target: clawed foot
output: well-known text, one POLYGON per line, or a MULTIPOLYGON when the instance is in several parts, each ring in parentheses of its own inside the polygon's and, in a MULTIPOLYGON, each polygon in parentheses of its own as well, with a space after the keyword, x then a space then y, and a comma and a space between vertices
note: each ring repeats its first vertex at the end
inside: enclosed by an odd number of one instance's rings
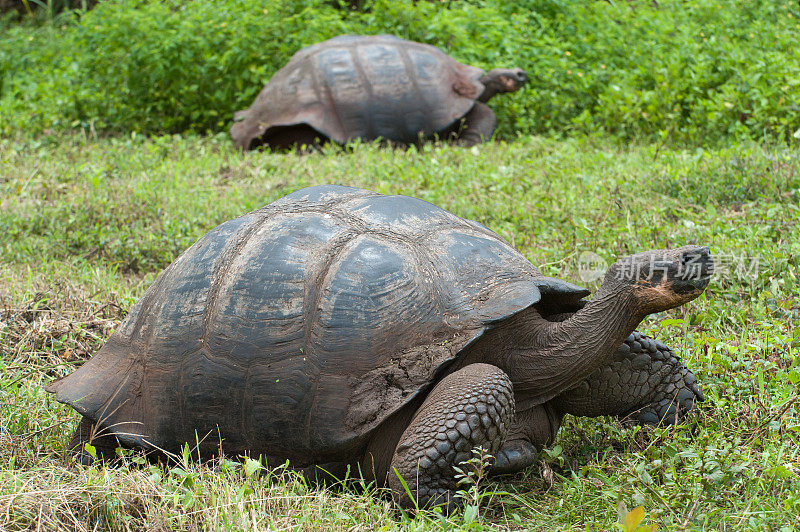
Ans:
POLYGON ((505 442, 500 451, 495 456, 495 460, 494 464, 490 470, 491 475, 511 474, 522 470, 530 466, 536 461, 538 454, 537 450, 531 443, 524 440, 513 440, 505 442))

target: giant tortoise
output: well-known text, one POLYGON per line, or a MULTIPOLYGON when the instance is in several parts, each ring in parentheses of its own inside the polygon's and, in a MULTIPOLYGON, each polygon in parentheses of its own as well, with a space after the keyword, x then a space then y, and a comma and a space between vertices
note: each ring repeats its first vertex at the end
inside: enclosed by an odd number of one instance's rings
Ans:
POLYGON ((236 113, 231 135, 238 148, 249 149, 264 145, 280 149, 299 144, 311 145, 318 139, 343 143, 355 139, 373 140, 378 138, 408 144, 436 135, 441 138, 458 137, 462 145, 473 145, 491 137, 496 125, 495 115, 485 102, 498 93, 516 91, 527 81, 527 74, 521 69, 496 69, 486 73, 481 69, 459 63, 434 46, 403 40, 390 35, 364 36, 343 35, 302 49, 293 56, 287 65, 278 71, 258 95, 250 108, 236 113))
POLYGON ((706 247, 693 246, 635 254, 612 265, 599 291, 587 302, 588 290, 543 274, 500 237, 479 223, 461 218, 423 200, 328 184, 299 190, 260 209, 217 226, 183 253, 160 275, 97 354, 71 375, 51 383, 46 389, 84 416, 70 446, 79 453, 92 438, 99 454, 112 454, 117 446, 176 453, 183 444, 199 442, 199 454, 260 455, 273 465, 288 461, 295 468, 343 475, 348 468, 390 486, 401 504, 410 504, 397 475, 403 478, 420 504, 453 503, 457 467, 479 445, 495 456, 494 471, 513 472, 533 463, 537 450, 552 441, 565 414, 629 416, 644 423, 673 422, 703 397, 692 374, 668 347, 633 330, 645 316, 690 302, 705 289, 714 264, 706 247))

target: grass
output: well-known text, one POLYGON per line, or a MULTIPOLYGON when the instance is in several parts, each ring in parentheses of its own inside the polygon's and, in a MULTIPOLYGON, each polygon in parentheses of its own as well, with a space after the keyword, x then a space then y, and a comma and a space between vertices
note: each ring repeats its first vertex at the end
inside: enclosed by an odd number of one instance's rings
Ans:
POLYGON ((618 525, 618 507, 645 507, 645 522, 666 529, 800 529, 800 407, 797 402, 800 373, 800 279, 800 160, 795 149, 743 143, 714 151, 682 150, 656 145, 614 145, 594 138, 559 141, 531 137, 467 150, 433 146, 405 152, 364 145, 305 156, 234 152, 225 137, 131 137, 100 139, 74 135, 0 138, 0 530, 47 529, 405 529, 611 529, 618 525), (340 183, 420 197, 481 222, 505 237, 546 273, 579 283, 578 257, 588 250, 609 261, 631 252, 694 243, 707 244, 726 267, 703 296, 685 307, 648 319, 641 327, 679 350, 700 381, 707 399, 683 425, 670 428, 629 428, 608 418, 567 420, 554 447, 541 453, 539 464, 517 475, 483 482, 481 510, 443 517, 430 513, 403 515, 375 490, 313 488, 289 472, 265 470, 254 461, 224 460, 200 465, 188 455, 169 465, 150 465, 131 455, 117 469, 74 465, 63 451, 78 416, 46 395, 42 387, 92 355, 163 268, 197 238, 222 221, 258 207, 300 187, 319 183, 340 183))

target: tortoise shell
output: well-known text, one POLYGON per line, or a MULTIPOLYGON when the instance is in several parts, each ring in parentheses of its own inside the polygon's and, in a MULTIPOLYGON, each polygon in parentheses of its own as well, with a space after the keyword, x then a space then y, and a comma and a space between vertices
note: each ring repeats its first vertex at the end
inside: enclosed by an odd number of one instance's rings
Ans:
POLYGON ((270 145, 270 134, 288 126, 307 125, 331 140, 342 143, 357 138, 371 140, 379 137, 405 143, 417 141, 420 134, 426 137, 445 130, 469 111, 485 88, 479 80, 484 73, 481 69, 459 63, 434 46, 404 40, 390 35, 364 36, 343 35, 308 47, 297 52, 285 66, 277 72, 259 94, 250 108, 237 113, 231 134, 237 146, 247 150, 256 138, 270 145))
POLYGON ((125 445, 176 451, 183 443, 200 441, 203 452, 216 452, 222 439, 225 452, 258 454, 305 463, 336 459, 356 449, 381 422, 438 381, 462 350, 496 323, 540 301, 573 306, 589 292, 563 281, 546 277, 500 237, 475 221, 465 220, 427 202, 404 196, 389 196, 342 186, 320 186, 299 190, 267 206, 216 227, 184 252, 161 274, 98 353, 74 373, 49 385, 55 397, 115 434, 125 445))

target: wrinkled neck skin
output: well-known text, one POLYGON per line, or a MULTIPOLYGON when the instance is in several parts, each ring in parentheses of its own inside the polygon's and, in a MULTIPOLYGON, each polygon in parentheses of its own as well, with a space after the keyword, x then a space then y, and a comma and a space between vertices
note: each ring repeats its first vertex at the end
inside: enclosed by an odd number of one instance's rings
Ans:
POLYGON ((603 365, 647 314, 640 309, 629 291, 610 286, 599 290, 595 297, 583 308, 564 321, 558 322, 548 321, 533 307, 498 326, 497 334, 490 334, 484 349, 484 357, 491 360, 507 373, 513 382, 518 411, 543 404, 557 395, 576 386, 598 368, 603 365))
POLYGON ((487 73, 486 75, 482 76, 479 81, 484 85, 485 89, 477 99, 480 102, 485 103, 502 90, 502 86, 496 76, 487 73))

